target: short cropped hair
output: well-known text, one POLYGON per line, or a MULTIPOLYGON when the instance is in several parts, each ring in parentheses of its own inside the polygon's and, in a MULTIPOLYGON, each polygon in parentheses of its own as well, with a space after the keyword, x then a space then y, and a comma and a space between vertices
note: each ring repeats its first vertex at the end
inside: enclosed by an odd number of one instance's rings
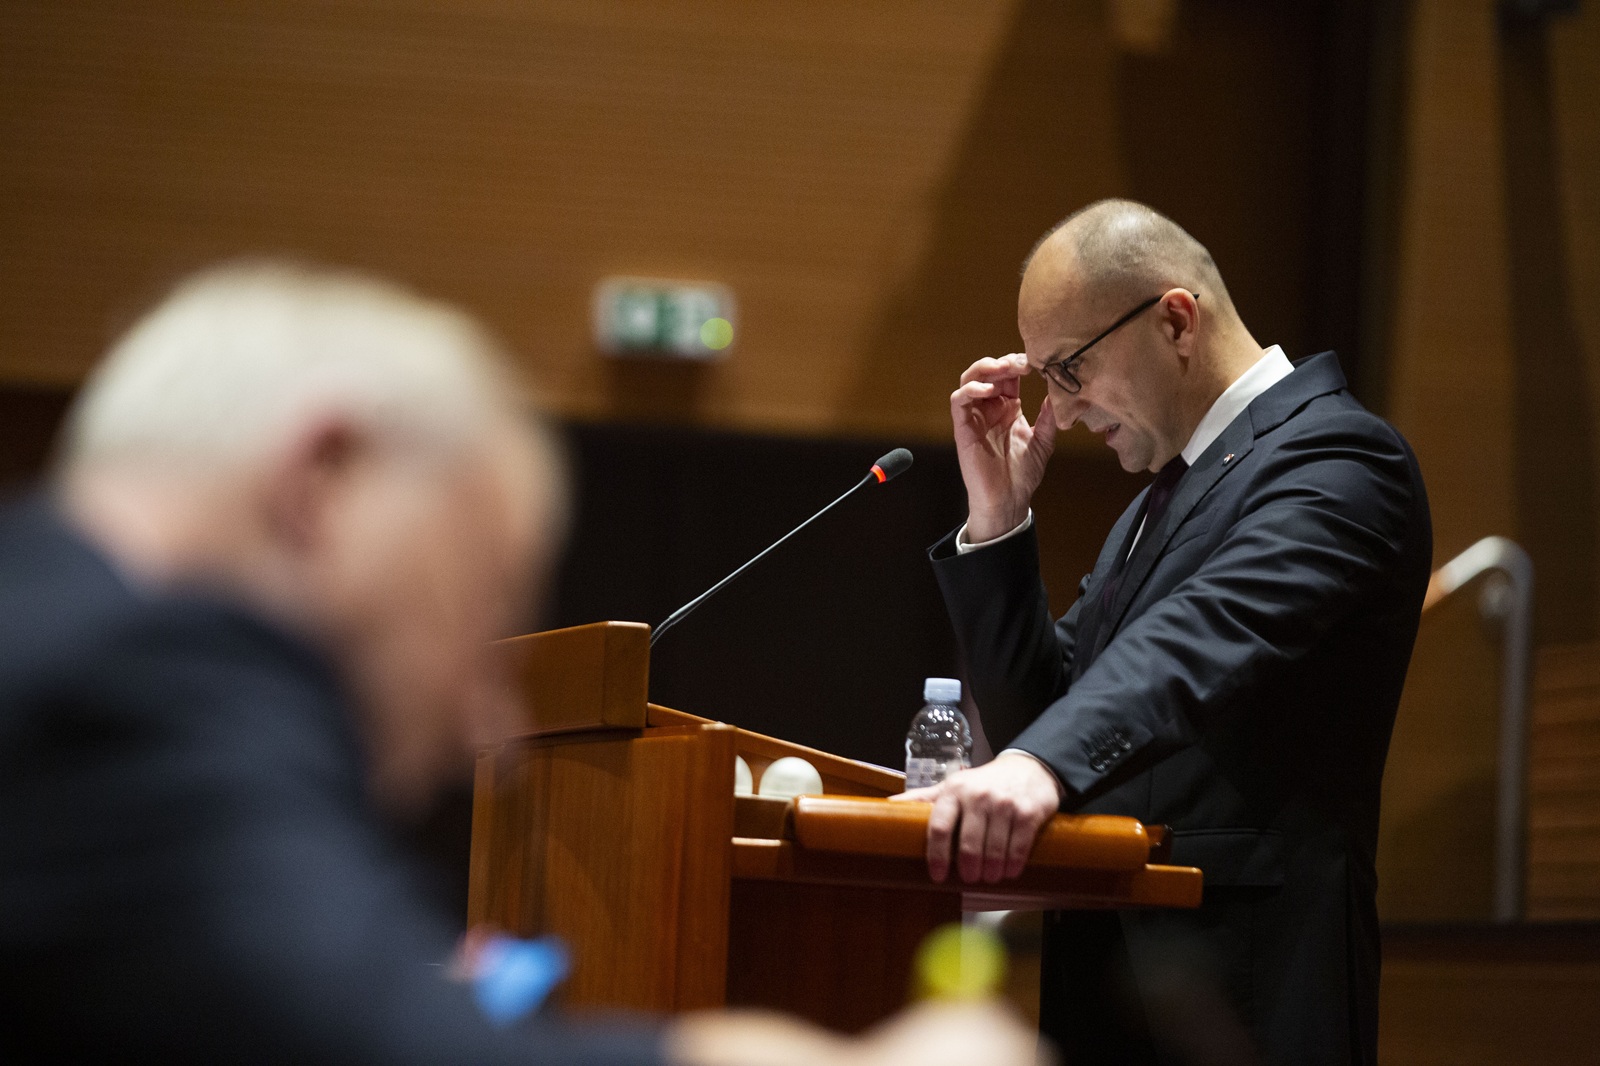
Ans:
POLYGON ((1174 221, 1145 204, 1125 199, 1103 199, 1079 209, 1049 229, 1031 249, 1023 265, 1024 274, 1041 247, 1063 229, 1071 242, 1078 270, 1094 296, 1118 305, 1149 298, 1174 287, 1185 286, 1201 293, 1208 307, 1231 310, 1232 302, 1209 250, 1174 221))
POLYGON ((530 399, 499 345, 465 313, 370 276, 281 261, 241 261, 207 270, 184 281, 119 339, 85 385, 69 417, 57 461, 65 469, 112 459, 138 457, 199 463, 226 463, 260 456, 310 416, 337 414, 385 436, 444 448, 480 439, 485 427, 524 413, 530 399))

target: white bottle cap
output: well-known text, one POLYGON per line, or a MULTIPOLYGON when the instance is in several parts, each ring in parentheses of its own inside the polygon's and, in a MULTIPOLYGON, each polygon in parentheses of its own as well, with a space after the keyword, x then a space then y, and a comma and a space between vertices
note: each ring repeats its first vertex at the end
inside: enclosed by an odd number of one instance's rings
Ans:
POLYGON ((924 693, 924 701, 931 703, 940 703, 955 704, 960 702, 961 696, 961 682, 957 679, 932 677, 925 680, 924 693))

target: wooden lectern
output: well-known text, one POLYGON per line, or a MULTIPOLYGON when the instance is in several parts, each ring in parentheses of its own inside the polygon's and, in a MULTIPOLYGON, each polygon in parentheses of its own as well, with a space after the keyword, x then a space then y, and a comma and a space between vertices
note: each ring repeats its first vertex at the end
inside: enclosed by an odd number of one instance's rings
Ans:
POLYGON ((969 910, 1199 905, 1200 870, 1161 865, 1166 833, 1127 817, 1058 815, 1043 831, 1022 878, 976 891, 930 882, 923 859, 928 806, 882 799, 903 789, 903 775, 647 703, 649 627, 631 623, 602 623, 508 640, 529 714, 526 731, 480 753, 476 765, 468 919, 521 935, 556 934, 573 946, 575 965, 562 997, 564 1007, 670 1011, 733 1005, 776 1007, 845 1031, 856 1031, 903 1007, 910 987, 912 955, 926 933, 969 910), (798 754, 819 769, 827 796, 784 801, 734 795, 735 755, 743 756, 756 778, 776 758, 798 754))

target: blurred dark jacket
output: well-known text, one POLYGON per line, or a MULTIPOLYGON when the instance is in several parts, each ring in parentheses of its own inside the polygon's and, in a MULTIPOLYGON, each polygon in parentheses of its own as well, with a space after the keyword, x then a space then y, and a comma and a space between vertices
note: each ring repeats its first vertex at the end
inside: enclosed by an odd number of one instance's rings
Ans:
POLYGON ((506 1032, 489 1026, 464 985, 447 980, 443 967, 453 948, 450 924, 422 902, 406 862, 364 795, 362 753, 336 675, 317 651, 241 608, 222 601, 157 595, 135 588, 67 527, 46 500, 37 496, 0 512, 0 1061, 127 1061, 263 1063, 652 1063, 660 1060, 656 1036, 642 1031, 579 1029, 544 1020, 506 1032))

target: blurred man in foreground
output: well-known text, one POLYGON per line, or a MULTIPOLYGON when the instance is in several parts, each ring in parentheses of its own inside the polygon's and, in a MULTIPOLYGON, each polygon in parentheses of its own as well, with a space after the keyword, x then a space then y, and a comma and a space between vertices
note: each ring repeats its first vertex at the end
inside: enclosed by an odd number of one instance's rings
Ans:
POLYGON ((189 281, 124 337, 86 388, 69 421, 51 490, 0 514, 0 1060, 355 1063, 794 1063, 836 1058, 872 1063, 1023 1062, 1033 1058, 1033 1038, 986 1010, 922 1012, 857 1043, 770 1016, 695 1015, 657 1028, 580 1028, 545 1020, 504 1032, 484 1021, 465 986, 446 980, 450 926, 422 905, 390 840, 385 820, 417 809, 477 739, 502 735, 508 708, 490 642, 515 630, 560 544, 564 498, 558 463, 489 340, 462 314, 368 279, 261 264, 219 270, 189 281))

